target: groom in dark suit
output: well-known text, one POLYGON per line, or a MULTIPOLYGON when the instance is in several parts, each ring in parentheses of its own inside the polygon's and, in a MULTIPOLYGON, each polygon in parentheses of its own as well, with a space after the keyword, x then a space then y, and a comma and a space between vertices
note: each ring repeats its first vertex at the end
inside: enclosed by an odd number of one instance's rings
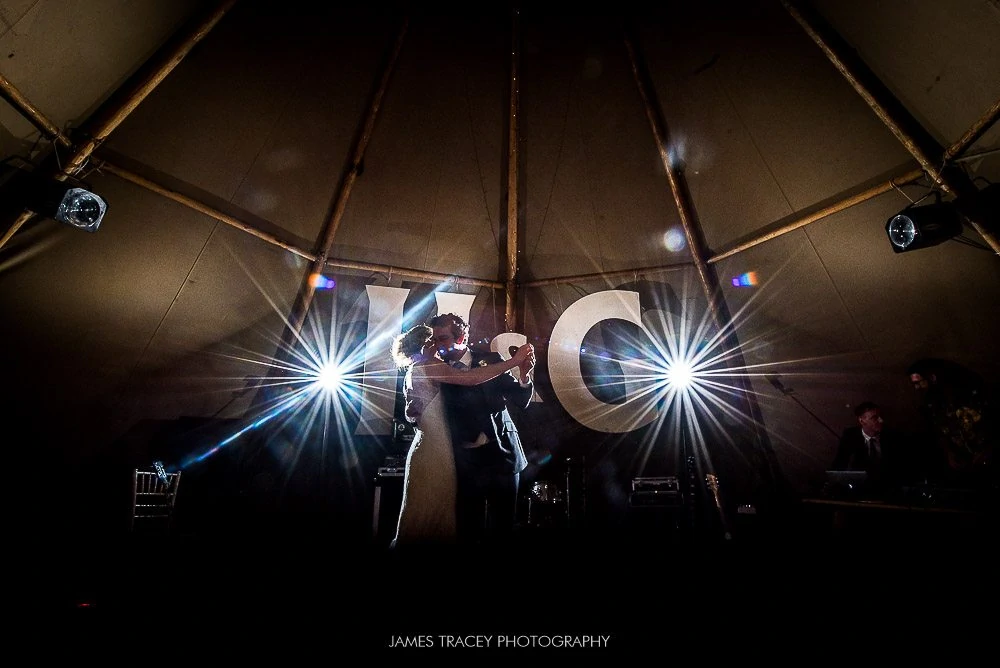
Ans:
MULTIPOLYGON (((526 408, 531 402, 533 386, 529 375, 536 361, 532 354, 519 369, 520 381, 508 372, 480 385, 466 386, 443 383, 441 388, 453 443, 458 481, 457 514, 458 537, 463 546, 509 538, 515 524, 519 476, 527 466, 527 460, 515 425, 508 411, 508 405, 526 408)), ((454 314, 441 314, 430 321, 440 356, 453 367, 462 368, 499 362, 503 359, 499 353, 475 350, 468 345, 469 327, 461 317, 454 314)))

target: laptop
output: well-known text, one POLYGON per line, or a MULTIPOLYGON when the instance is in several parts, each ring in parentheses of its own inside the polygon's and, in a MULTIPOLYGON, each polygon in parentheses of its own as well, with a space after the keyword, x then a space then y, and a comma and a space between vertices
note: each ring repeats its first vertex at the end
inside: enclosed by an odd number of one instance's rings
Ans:
POLYGON ((824 490, 826 495, 833 498, 846 499, 858 498, 864 494, 867 488, 868 478, 868 472, 861 470, 826 470, 825 475, 825 485, 824 490))

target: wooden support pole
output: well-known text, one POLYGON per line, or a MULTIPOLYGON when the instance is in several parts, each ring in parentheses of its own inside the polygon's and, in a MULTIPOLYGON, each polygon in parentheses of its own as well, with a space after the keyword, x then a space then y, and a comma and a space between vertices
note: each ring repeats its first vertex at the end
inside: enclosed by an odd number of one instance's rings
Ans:
MULTIPOLYGON (((961 170, 948 162, 945 151, 915 119, 823 18, 805 3, 781 0, 787 11, 824 53, 830 61, 906 149, 911 153, 931 179, 944 191, 958 198, 974 195, 978 190, 970 178, 961 170)), ((967 218, 970 224, 996 254, 1000 255, 1000 240, 979 213, 967 218)))
POLYGON ((183 60, 198 43, 210 32, 235 4, 237 0, 220 0, 215 7, 185 31, 179 39, 174 38, 149 61, 132 81, 127 92, 121 98, 98 112, 93 122, 88 124, 87 138, 77 146, 61 177, 74 176, 80 171, 94 151, 183 60))
POLYGON ((71 147, 71 142, 50 119, 45 116, 0 72, 0 95, 6 100, 23 116, 48 138, 53 140, 65 147, 71 147))
POLYGON ((775 230, 765 233, 709 258, 707 262, 714 263, 753 247, 788 233, 868 200, 897 187, 917 180, 923 176, 924 172, 918 169, 909 171, 894 178, 839 201, 816 212, 802 216, 791 222, 775 230))
POLYGON ((315 288, 311 280, 312 275, 323 272, 325 266, 354 185, 361 170, 366 150, 374 129, 375 122, 392 72, 399 55, 408 26, 408 19, 404 19, 399 30, 390 55, 383 69, 377 89, 368 107, 363 127, 354 147, 351 159, 336 194, 331 214, 326 223, 322 232, 318 250, 310 272, 305 278, 299 292, 289 321, 292 332, 297 336, 304 323, 315 294, 315 288))
POLYGON ((103 159, 97 159, 97 164, 100 169, 189 208, 281 248, 306 259, 315 260, 316 255, 287 243, 234 217, 224 213, 199 201, 163 186, 121 167, 115 165, 103 159))
POLYGON ((721 289, 714 268, 707 263, 708 254, 700 228, 697 223, 694 208, 687 191, 683 173, 670 154, 670 140, 668 129, 656 102, 654 89, 631 37, 626 33, 625 43, 634 77, 644 106, 658 152, 666 173, 669 185, 697 274, 702 285, 712 319, 719 331, 724 332, 731 329, 727 316, 722 313, 721 289))
MULTIPOLYGON (((123 168, 102 159, 98 161, 100 169, 168 199, 244 232, 305 259, 315 262, 318 256, 314 253, 285 242, 266 232, 195 199, 177 192, 123 168)), ((328 258, 325 266, 351 270, 377 272, 407 276, 430 282, 463 284, 498 289, 504 286, 499 282, 386 265, 328 258)))
POLYGON ((517 331, 519 327, 517 308, 517 288, 519 229, 519 201, 518 197, 519 177, 518 167, 519 155, 519 128, 518 121, 519 99, 519 81, 518 77, 520 50, 519 39, 519 11, 516 7, 512 13, 512 38, 511 42, 510 91, 508 115, 507 187, 506 228, 506 256, 504 265, 505 297, 505 327, 508 332, 517 331))
MULTIPOLYGON (((852 207, 898 187, 918 180, 925 172, 921 169, 909 171, 857 194, 849 196, 816 212, 802 216, 776 230, 757 236, 750 240, 709 258, 708 263, 714 263, 755 246, 852 207)), ((1000 115, 1000 100, 998 100, 965 134, 945 151, 945 160, 949 161, 960 155, 990 128, 1000 115)))
MULTIPOLYGON (((222 0, 215 8, 199 21, 179 39, 172 40, 171 45, 163 48, 144 65, 130 91, 118 101, 109 101, 93 117, 87 139, 73 149, 72 155, 62 170, 57 167, 53 176, 56 180, 63 181, 77 174, 87 162, 93 152, 107 137, 155 88, 208 33, 228 11, 237 0, 222 0)), ((27 222, 34 216, 35 212, 25 209, 0 240, 0 249, 27 222)))
MULTIPOLYGON (((737 335, 723 298, 715 267, 708 263, 708 253, 681 168, 670 153, 671 141, 667 125, 655 95, 655 89, 645 64, 627 29, 624 39, 632 70, 660 158, 663 164, 671 191, 692 257, 693 263, 705 293, 710 315, 726 351, 726 365, 739 370, 746 365, 737 335)), ((733 384, 743 399, 747 417, 754 426, 753 433, 758 446, 765 453, 769 469, 764 473, 769 476, 776 487, 784 487, 783 478, 767 433, 762 429, 763 417, 747 376, 736 373, 733 378, 733 384)))
POLYGON ((986 112, 981 118, 977 120, 961 138, 945 151, 944 160, 949 161, 965 152, 966 149, 973 144, 986 132, 987 132, 1000 116, 1000 99, 998 99, 986 112))
POLYGON ((601 272, 542 279, 521 283, 521 288, 584 282, 592 280, 611 280, 616 278, 633 277, 637 279, 642 276, 689 269, 694 265, 690 262, 685 262, 672 265, 666 265, 605 272, 601 272))

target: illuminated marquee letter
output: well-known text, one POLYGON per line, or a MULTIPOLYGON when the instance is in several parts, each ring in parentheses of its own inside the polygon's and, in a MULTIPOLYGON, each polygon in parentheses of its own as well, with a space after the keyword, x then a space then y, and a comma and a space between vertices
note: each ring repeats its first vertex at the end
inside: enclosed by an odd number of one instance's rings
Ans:
POLYGON ((548 368, 553 389, 563 407, 581 424, 594 430, 609 433, 625 433, 651 423, 657 416, 655 392, 637 396, 630 389, 635 387, 635 383, 626 383, 627 400, 622 404, 609 404, 597 399, 584 382, 581 369, 580 352, 585 335, 595 325, 605 319, 621 319, 637 325, 649 337, 649 332, 641 320, 639 294, 631 291, 611 290, 595 293, 581 298, 564 311, 553 328, 548 351, 548 368))
POLYGON ((366 285, 369 300, 367 337, 365 344, 364 382, 362 395, 360 420, 355 431, 356 435, 387 435, 392 433, 398 371, 390 355, 390 348, 393 338, 401 331, 404 303, 410 291, 408 288, 401 288, 366 285))
POLYGON ((452 313, 459 316, 467 323, 469 323, 471 310, 472 305, 475 299, 475 295, 471 295, 443 292, 436 292, 435 295, 438 314, 452 313))

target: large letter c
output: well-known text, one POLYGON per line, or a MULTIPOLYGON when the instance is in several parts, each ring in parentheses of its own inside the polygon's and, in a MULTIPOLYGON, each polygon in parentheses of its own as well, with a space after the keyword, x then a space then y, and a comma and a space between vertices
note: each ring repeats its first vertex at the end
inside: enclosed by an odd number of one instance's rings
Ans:
POLYGON ((655 393, 647 393, 640 398, 629 396, 624 404, 609 404, 597 399, 584 382, 581 368, 580 351, 587 332, 595 325, 605 319, 621 319, 637 325, 648 335, 650 334, 641 322, 639 294, 631 291, 612 290, 595 293, 581 298, 564 311, 553 328, 548 350, 548 370, 553 389, 562 405, 577 421, 593 430, 610 433, 626 433, 650 423, 658 416, 655 393))

